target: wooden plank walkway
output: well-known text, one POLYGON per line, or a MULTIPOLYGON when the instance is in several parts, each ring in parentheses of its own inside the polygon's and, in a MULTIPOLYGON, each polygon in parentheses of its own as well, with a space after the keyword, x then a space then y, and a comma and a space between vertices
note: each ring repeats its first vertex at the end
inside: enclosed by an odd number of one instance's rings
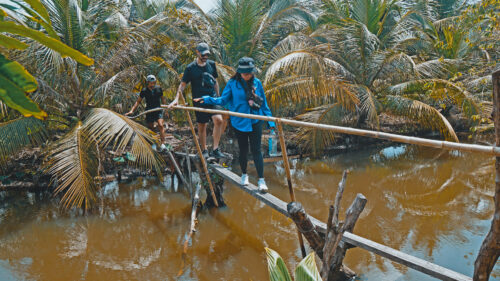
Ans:
MULTIPOLYGON (((472 280, 472 278, 446 268, 391 248, 370 240, 349 232, 345 232, 342 238, 344 242, 369 251, 398 263, 402 264, 436 278, 443 280, 468 281, 472 280)), ((209 164, 213 171, 257 199, 284 215, 288 217, 287 207, 287 203, 269 193, 259 193, 256 185, 250 184, 247 186, 240 185, 240 177, 229 170, 217 164, 209 164)), ((326 224, 313 217, 309 216, 311 220, 316 227, 318 231, 326 233, 326 224)))

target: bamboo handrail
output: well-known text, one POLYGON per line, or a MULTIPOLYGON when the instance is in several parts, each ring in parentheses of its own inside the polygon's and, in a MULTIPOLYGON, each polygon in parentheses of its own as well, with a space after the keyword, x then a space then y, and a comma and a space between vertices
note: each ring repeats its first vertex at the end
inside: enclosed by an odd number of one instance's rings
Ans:
MULTIPOLYGON (((434 140, 417 137, 414 137, 376 131, 339 126, 313 123, 282 118, 257 115, 240 113, 236 112, 187 106, 173 106, 172 109, 177 109, 194 111, 233 116, 237 117, 254 119, 273 122, 278 122, 278 120, 283 124, 299 127, 306 127, 346 134, 362 136, 404 143, 449 150, 454 150, 488 154, 495 156, 500 156, 500 147, 494 146, 488 146, 473 144, 468 144, 445 141, 434 140)), ((161 108, 154 109, 142 113, 147 113, 164 109, 169 107, 166 105, 162 105, 161 108)))

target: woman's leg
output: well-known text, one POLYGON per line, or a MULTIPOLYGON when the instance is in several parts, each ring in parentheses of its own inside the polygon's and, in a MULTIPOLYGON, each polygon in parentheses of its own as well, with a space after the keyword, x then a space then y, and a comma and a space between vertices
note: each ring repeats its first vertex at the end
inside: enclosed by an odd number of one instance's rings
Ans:
POLYGON ((237 138, 239 149, 240 150, 239 157, 240 166, 242 173, 243 174, 247 174, 248 151, 249 150, 248 137, 249 139, 248 134, 250 134, 246 132, 242 132, 236 129, 233 130, 235 130, 235 134, 237 138))
POLYGON ((262 120, 258 123, 253 125, 253 131, 251 132, 249 137, 252 154, 258 175, 259 179, 264 177, 263 170, 264 165, 263 164, 263 157, 261 151, 262 126, 262 120))

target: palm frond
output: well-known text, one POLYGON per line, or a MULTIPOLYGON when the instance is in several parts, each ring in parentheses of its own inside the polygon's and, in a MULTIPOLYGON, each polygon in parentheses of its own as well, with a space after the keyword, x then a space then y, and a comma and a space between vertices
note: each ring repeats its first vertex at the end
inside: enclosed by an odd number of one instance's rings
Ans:
MULTIPOLYGON (((325 124, 347 126, 354 126, 357 120, 355 113, 347 110, 338 103, 330 104, 321 106, 307 110, 307 112, 296 117, 297 120, 321 124, 325 124)), ((335 143, 335 134, 330 131, 320 130, 313 128, 300 128, 299 133, 294 138, 297 144, 299 144, 303 151, 313 150, 313 154, 317 155, 321 151, 335 143)))
POLYGON ((310 107, 316 106, 337 101, 345 108, 351 111, 355 111, 356 105, 359 104, 359 99, 350 84, 338 79, 333 76, 320 77, 324 80, 320 85, 316 85, 314 78, 307 76, 299 76, 293 75, 288 77, 283 77, 270 84, 266 84, 265 87, 269 102, 274 107, 278 107, 287 104, 299 104, 310 107))
POLYGON ((377 106, 378 102, 372 91, 368 87, 364 86, 359 86, 355 88, 357 88, 360 101, 360 110, 362 116, 366 116, 366 121, 367 119, 369 125, 373 128, 380 128, 380 123, 378 115, 378 111, 377 106))
POLYGON ((63 193, 61 201, 66 208, 80 207, 84 207, 88 210, 96 200, 97 196, 98 186, 95 181, 95 177, 99 176, 99 157, 96 143, 83 131, 82 123, 79 123, 74 129, 53 145, 48 154, 48 162, 47 173, 52 174, 52 182, 58 185, 55 190, 56 194, 63 193))
POLYGON ((437 110, 433 107, 422 102, 399 96, 387 95, 385 105, 390 112, 395 115, 404 117, 419 123, 424 128, 438 131, 446 140, 458 142, 458 139, 453 128, 446 118, 437 110))
POLYGON ((463 110, 464 113, 469 116, 480 113, 481 110, 477 103, 476 99, 465 89, 452 82, 442 79, 420 79, 394 85, 387 88, 388 92, 393 94, 402 96, 416 93, 423 95, 420 99, 429 99, 440 102, 447 102, 456 105, 463 110))
POLYGON ((7 158, 11 155, 18 152, 23 148, 29 145, 40 145, 48 138, 48 134, 42 121, 33 117, 23 118, 25 117, 1 123, 0 124, 0 169, 5 167, 7 158))
POLYGON ((86 134, 91 135, 100 146, 106 146, 112 144, 115 149, 123 150, 131 143, 131 154, 136 157, 136 165, 149 169, 153 169, 160 178, 162 174, 162 165, 165 163, 158 153, 152 149, 151 145, 159 141, 152 131, 124 116, 107 109, 101 108, 97 108, 91 110, 83 125, 86 134))

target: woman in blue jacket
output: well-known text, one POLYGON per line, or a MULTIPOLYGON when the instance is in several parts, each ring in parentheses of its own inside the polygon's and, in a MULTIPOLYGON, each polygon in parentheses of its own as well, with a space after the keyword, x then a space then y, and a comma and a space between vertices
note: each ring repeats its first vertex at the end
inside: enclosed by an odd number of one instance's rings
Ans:
MULTIPOLYGON (((237 72, 228 82, 221 96, 217 98, 206 96, 196 100, 203 103, 215 105, 229 105, 229 110, 235 112, 268 116, 272 116, 271 112, 268 106, 261 81, 254 76, 255 65, 253 58, 244 57, 239 60, 238 65, 237 72)), ((258 183, 259 191, 266 192, 268 189, 263 176, 263 158, 261 150, 261 146, 262 128, 264 121, 252 119, 230 116, 231 123, 235 131, 239 146, 240 153, 239 158, 240 165, 242 172, 241 185, 249 185, 249 179, 247 173, 247 168, 249 145, 251 150, 259 178, 258 183)), ((271 128, 275 127, 274 122, 268 122, 271 128)))

